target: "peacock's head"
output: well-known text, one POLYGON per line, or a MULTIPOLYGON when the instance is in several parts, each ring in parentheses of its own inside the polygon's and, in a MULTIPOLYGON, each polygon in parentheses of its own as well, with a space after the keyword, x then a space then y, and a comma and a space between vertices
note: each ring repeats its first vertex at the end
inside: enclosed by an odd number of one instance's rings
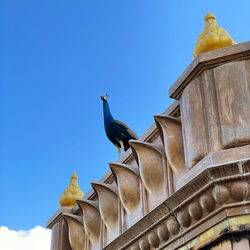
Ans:
POLYGON ((100 96, 103 101, 103 102, 107 102, 107 98, 109 97, 107 93, 105 96, 100 96))

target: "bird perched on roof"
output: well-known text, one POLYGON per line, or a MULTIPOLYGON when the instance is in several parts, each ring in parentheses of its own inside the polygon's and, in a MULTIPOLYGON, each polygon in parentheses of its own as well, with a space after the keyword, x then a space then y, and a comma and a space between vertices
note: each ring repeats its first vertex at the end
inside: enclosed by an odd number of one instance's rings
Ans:
POLYGON ((108 95, 106 94, 105 96, 101 96, 101 98, 103 102, 104 125, 106 134, 110 141, 114 144, 118 151, 119 157, 120 159, 121 149, 126 152, 130 146, 129 144, 129 140, 132 139, 138 139, 138 137, 135 132, 132 131, 127 125, 120 121, 114 119, 110 111, 108 102, 107 101, 108 95))

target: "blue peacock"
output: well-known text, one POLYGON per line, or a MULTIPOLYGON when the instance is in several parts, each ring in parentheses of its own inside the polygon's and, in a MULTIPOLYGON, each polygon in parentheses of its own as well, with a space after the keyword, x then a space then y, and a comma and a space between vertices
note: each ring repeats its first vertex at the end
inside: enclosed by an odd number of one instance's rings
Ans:
POLYGON ((133 139, 137 140, 139 138, 138 137, 135 132, 132 131, 127 125, 120 121, 114 119, 110 111, 109 105, 107 99, 108 97, 107 93, 105 96, 101 96, 101 98, 103 102, 103 107, 104 121, 105 131, 108 138, 114 145, 117 148, 120 159, 121 151, 127 151, 130 146, 129 144, 129 140, 133 139))

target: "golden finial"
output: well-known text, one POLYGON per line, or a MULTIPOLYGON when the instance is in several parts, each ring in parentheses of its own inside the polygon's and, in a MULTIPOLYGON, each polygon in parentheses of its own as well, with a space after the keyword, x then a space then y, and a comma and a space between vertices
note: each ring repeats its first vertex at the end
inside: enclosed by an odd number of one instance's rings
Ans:
POLYGON ((208 11, 206 16, 204 20, 205 20, 205 26, 202 33, 200 34, 198 38, 194 49, 193 58, 194 58, 199 54, 203 52, 211 51, 212 50, 221 48, 232 45, 237 43, 230 37, 230 36, 226 30, 217 25, 215 16, 209 11, 208 11))
POLYGON ((74 170, 72 177, 71 175, 71 180, 69 186, 64 191, 61 196, 59 200, 59 204, 62 208, 62 206, 67 207, 74 207, 76 204, 76 199, 80 199, 84 196, 83 193, 80 188, 77 182, 78 178, 74 170))

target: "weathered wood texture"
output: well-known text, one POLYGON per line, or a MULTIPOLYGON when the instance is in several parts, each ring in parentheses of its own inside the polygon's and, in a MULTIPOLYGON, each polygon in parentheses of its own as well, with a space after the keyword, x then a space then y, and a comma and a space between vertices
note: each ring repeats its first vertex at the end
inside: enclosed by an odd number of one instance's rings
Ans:
POLYGON ((244 60, 242 61, 232 62, 219 66, 214 69, 203 71, 201 75, 190 82, 184 90, 180 99, 181 105, 181 115, 184 140, 184 145, 186 164, 188 168, 192 168, 197 163, 204 157, 210 153, 229 148, 249 144, 250 140, 250 60, 244 60))

